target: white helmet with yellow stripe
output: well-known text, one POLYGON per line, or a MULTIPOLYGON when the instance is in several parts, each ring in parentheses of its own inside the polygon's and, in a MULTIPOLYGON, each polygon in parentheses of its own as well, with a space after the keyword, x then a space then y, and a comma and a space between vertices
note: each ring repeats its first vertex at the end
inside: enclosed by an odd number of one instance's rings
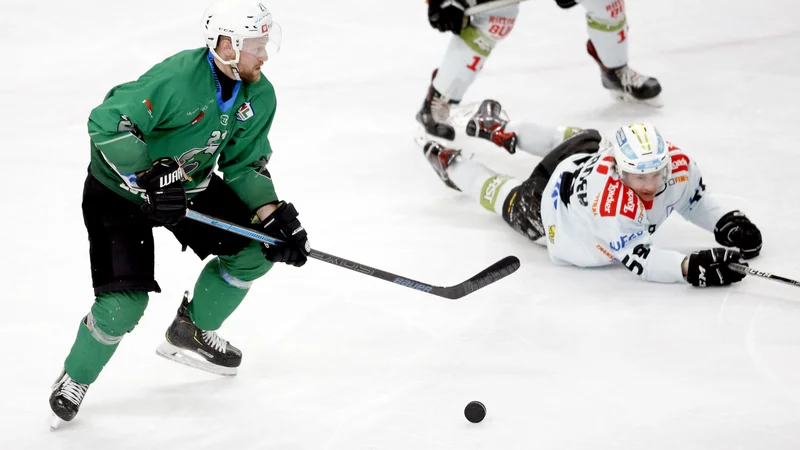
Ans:
POLYGON ((634 174, 646 174, 661 171, 669 166, 670 160, 668 149, 666 144, 658 130, 651 124, 633 124, 621 127, 616 132, 613 144, 613 153, 618 171, 634 174))

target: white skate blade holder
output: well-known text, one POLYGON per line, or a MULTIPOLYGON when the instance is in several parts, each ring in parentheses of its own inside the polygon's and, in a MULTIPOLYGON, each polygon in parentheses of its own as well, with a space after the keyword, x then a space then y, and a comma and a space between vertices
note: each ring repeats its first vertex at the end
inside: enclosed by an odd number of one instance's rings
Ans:
POLYGON ((225 376, 236 376, 238 372, 238 368, 234 367, 225 367, 210 363, 200 356, 193 352, 175 346, 165 341, 156 348, 156 353, 163 358, 194 368, 218 375, 225 376))

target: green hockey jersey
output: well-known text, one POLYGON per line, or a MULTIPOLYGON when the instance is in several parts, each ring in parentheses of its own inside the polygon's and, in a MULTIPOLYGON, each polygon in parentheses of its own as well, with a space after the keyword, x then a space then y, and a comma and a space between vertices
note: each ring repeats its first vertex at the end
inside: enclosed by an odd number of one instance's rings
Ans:
POLYGON ((236 82, 231 99, 223 102, 215 65, 209 51, 203 48, 179 52, 156 65, 135 81, 122 84, 110 90, 102 104, 92 110, 88 123, 91 145, 90 173, 107 187, 138 204, 144 201, 143 192, 136 183, 136 174, 149 168, 154 160, 163 157, 171 157, 177 160, 189 178, 183 183, 189 198, 205 189, 217 164, 224 180, 252 210, 278 200, 266 165, 272 152, 267 136, 277 107, 273 85, 263 75, 257 83, 236 82))

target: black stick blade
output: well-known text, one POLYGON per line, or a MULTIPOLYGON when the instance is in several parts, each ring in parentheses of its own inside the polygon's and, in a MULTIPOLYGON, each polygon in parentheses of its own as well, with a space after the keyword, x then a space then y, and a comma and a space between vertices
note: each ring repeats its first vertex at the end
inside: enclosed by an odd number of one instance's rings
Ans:
POLYGON ((467 280, 457 285, 446 287, 434 287, 429 293, 450 299, 458 299, 487 286, 508 276, 520 268, 520 262, 518 258, 514 256, 508 256, 493 264, 467 280))

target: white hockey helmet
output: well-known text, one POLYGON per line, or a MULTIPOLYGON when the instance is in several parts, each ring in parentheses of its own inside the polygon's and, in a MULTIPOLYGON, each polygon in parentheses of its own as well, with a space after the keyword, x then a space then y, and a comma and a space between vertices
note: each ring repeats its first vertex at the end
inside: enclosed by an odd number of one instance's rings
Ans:
POLYGON ((647 174, 657 172, 669 167, 670 159, 666 144, 659 132, 652 124, 633 124, 620 127, 616 132, 613 144, 613 155, 616 161, 617 169, 622 172, 633 174, 647 174))
POLYGON ((215 0, 204 12, 202 22, 203 31, 207 46, 215 57, 227 64, 235 64, 239 62, 240 52, 244 51, 258 55, 262 52, 267 52, 268 46, 274 53, 280 48, 281 34, 281 27, 272 20, 272 15, 268 9, 257 0, 215 0), (232 61, 224 61, 215 53, 220 35, 229 37, 236 52, 236 58, 232 61))

